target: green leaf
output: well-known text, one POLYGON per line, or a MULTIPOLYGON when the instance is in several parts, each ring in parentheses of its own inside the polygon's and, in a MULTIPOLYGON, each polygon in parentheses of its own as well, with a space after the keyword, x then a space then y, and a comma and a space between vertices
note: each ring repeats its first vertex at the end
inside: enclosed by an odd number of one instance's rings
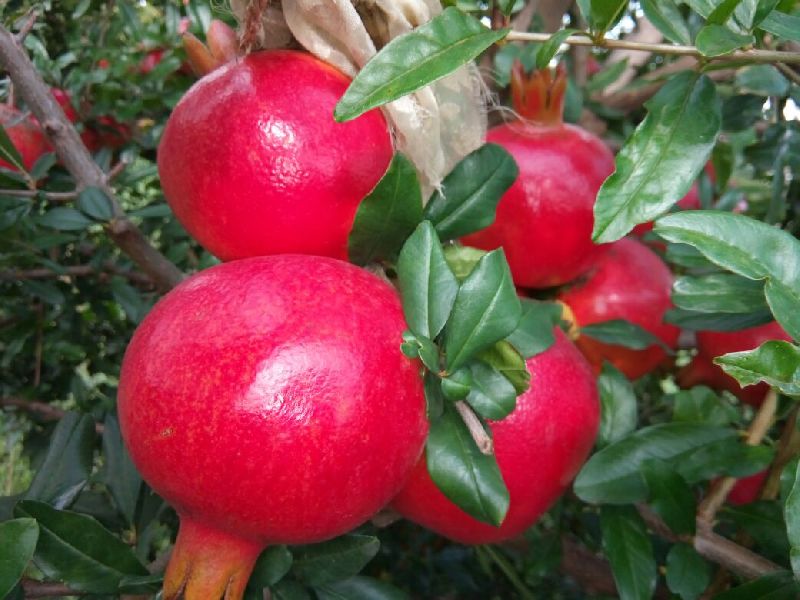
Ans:
POLYGON ((406 320, 412 332, 419 336, 434 339, 443 328, 451 312, 459 287, 456 279, 445 260, 440 241, 432 224, 428 221, 423 221, 408 239, 401 250, 397 265, 398 279, 406 320))
POLYGON ((471 372, 467 365, 455 371, 448 377, 441 378, 441 390, 445 398, 453 401, 464 400, 470 392, 473 384, 473 380, 471 372))
POLYGON ((434 192, 425 208, 424 217, 435 225, 437 232, 443 240, 455 239, 486 227, 494 222, 497 206, 504 193, 511 187, 518 175, 518 167, 513 157, 499 145, 487 143, 471 153, 459 162, 443 181, 440 189, 434 192))
POLYGON ((577 3, 586 20, 589 24, 592 31, 601 35, 612 26, 621 18, 628 4, 627 0, 578 0, 577 3))
POLYGON ((791 563, 793 571, 796 577, 800 577, 800 466, 799 464, 795 474, 795 480, 790 493, 787 498, 784 510, 788 540, 791 546, 791 563))
POLYGON ((87 187, 80 192, 76 201, 77 208, 84 214, 92 219, 99 221, 108 221, 112 219, 114 215, 113 209, 111 201, 104 191, 96 187, 87 187))
POLYGON ((63 231, 83 230, 94 222, 76 209, 69 207, 56 207, 47 212, 39 218, 39 224, 44 226, 63 231))
POLYGON ((753 350, 731 353, 715 358, 714 362, 722 367, 724 371, 736 379, 743 386, 751 385, 764 381, 769 385, 777 388, 782 393, 796 398, 800 397, 800 348, 788 342, 776 340, 766 342, 753 350))
POLYGON ((736 438, 735 430, 693 423, 666 423, 643 428, 595 453, 584 466, 575 480, 574 489, 577 496, 586 502, 595 503, 623 504, 644 501, 647 495, 647 489, 639 473, 642 464, 645 460, 656 458, 676 464, 705 446, 723 440, 736 438))
POLYGON ((14 166, 18 170, 22 172, 26 172, 21 155, 7 134, 5 127, 0 126, 0 159, 14 166))
POLYGON ((149 305, 144 302, 140 291, 130 285, 121 277, 113 277, 110 283, 110 287, 114 298, 122 308, 132 323, 137 324, 142 320, 149 310, 149 305))
POLYGON ((348 578, 360 572, 378 552, 380 545, 378 538, 366 535, 348 534, 323 543, 296 547, 293 548, 294 562, 291 570, 300 580, 309 585, 316 586, 323 585, 348 578))
POLYGON ((707 76, 689 72, 683 72, 671 78, 647 104, 648 113, 616 158, 616 170, 604 183, 599 191, 594 210, 595 219, 593 237, 597 243, 615 241, 631 231, 635 225, 649 221, 666 211, 684 196, 704 166, 715 144, 721 123, 721 105, 713 83, 707 76))
POLYGON ((477 357, 482 361, 492 367, 501 374, 509 381, 515 390, 515 395, 520 395, 529 389, 530 385, 531 376, 527 368, 525 359, 508 341, 504 340, 497 343, 488 349, 480 353, 477 357))
POLYGON ((452 371, 464 364, 479 352, 503 339, 515 330, 521 317, 521 307, 502 248, 485 255, 459 288, 444 335, 444 344, 447 360, 447 370, 452 371))
POLYGON ((5 598, 12 591, 23 574, 33 556, 39 534, 39 529, 35 519, 21 518, 7 521, 0 523, 0 562, 0 598, 5 598))
POLYGON ((68 511, 59 511, 43 503, 25 500, 19 503, 15 509, 15 515, 34 518, 38 521, 40 532, 34 560, 47 578, 64 581, 73 591, 99 594, 115 594, 123 577, 150 575, 145 567, 138 561, 131 548, 91 517, 68 511))
MULTIPOLYGON (((298 582, 293 580, 288 580, 284 579, 270 589, 271 596, 271 600, 312 600, 312 596, 305 586, 298 582)), ((258 598, 253 600, 263 600, 263 593, 258 598)))
POLYGON ((796 338, 800 337, 800 322, 797 310, 791 310, 790 302, 786 302, 786 296, 796 297, 795 306, 800 303, 800 261, 795 260, 800 253, 800 242, 789 233, 743 215, 716 211, 685 211, 692 216, 687 219, 686 214, 676 213, 663 217, 656 222, 655 231, 669 241, 687 243, 698 249, 704 256, 715 264, 744 277, 756 280, 767 279, 765 289, 767 301, 776 319, 790 335, 796 338))
POLYGON ((762 310, 768 310, 765 299, 763 282, 750 280, 739 276, 726 273, 711 273, 700 276, 685 276, 677 278, 673 284, 672 299, 674 305, 680 308, 697 312, 716 313, 750 313, 762 310))
POLYGON ((650 600, 655 590, 657 579, 657 567, 653 552, 652 544, 644 522, 633 507, 609 507, 601 508, 600 517, 604 554, 609 560, 620 600, 650 600))
POLYGON ((786 78, 779 72, 777 68, 771 65, 752 65, 736 71, 735 84, 745 93, 755 94, 762 97, 775 96, 785 97, 790 91, 790 84, 786 78))
POLYGON ((687 483, 667 462, 656 459, 643 461, 641 469, 641 473, 648 489, 648 503, 674 533, 679 534, 695 535, 695 520, 696 504, 693 492, 687 483))
POLYGON ((405 355, 411 358, 420 358, 425 366, 431 371, 437 374, 439 370, 439 354, 438 347, 429 339, 422 336, 416 336, 409 331, 403 332, 403 342, 401 349, 405 355))
POLYGON ((63 508, 70 505, 84 487, 89 478, 92 466, 95 429, 93 420, 90 416, 67 412, 57 425, 51 437, 47 454, 24 497, 28 500, 36 500, 48 503, 57 508, 63 508))
POLYGON ((745 35, 737 33, 722 25, 710 24, 703 27, 698 33, 695 39, 695 45, 698 51, 705 56, 710 57, 725 55, 745 46, 751 45, 755 43, 755 38, 751 35, 745 35))
POLYGON ((776 7, 779 4, 780 0, 757 0, 756 7, 752 25, 754 27, 760 24, 776 7))
POLYGON ((666 38, 675 43, 686 45, 692 45, 691 34, 677 4, 672 0, 641 0, 641 6, 646 16, 652 23, 666 38))
POLYGON ((444 495, 466 512, 478 520, 498 526, 503 522, 509 505, 509 495, 494 457, 481 454, 465 425, 453 406, 445 406, 442 416, 431 424, 426 447, 427 467, 431 478, 444 495))
POLYGON ((388 583, 369 577, 358 576, 324 586, 315 588, 319 600, 406 600, 410 597, 403 591, 388 583))
POLYGON ((580 330, 581 335, 593 338, 607 344, 617 345, 638 350, 647 348, 656 345, 671 353, 671 349, 664 344, 660 339, 638 325, 623 319, 615 319, 582 326, 580 330))
POLYGON ((742 94, 732 96, 724 100, 722 108, 722 129, 725 131, 742 131, 750 127, 762 118, 764 101, 763 97, 758 96, 751 94, 742 94))
POLYGON ((598 447, 609 445, 622 439, 635 430, 638 416, 636 395, 630 382, 619 370, 609 363, 604 363, 601 374, 598 380, 598 388, 601 404, 601 422, 597 440, 598 447))
POLYGON ((537 53, 536 60, 536 69, 543 69, 548 68, 550 62, 556 54, 563 43, 568 37, 578 32, 578 30, 566 28, 552 34, 548 40, 542 43, 537 53))
POLYGON ((44 179, 52 168, 57 162, 57 156, 52 152, 47 152, 38 158, 30 169, 30 176, 35 181, 39 181, 44 179))
POLYGON ((472 384, 467 397, 467 401, 478 414, 487 419, 500 420, 504 418, 515 409, 517 392, 514 387, 506 377, 491 366, 481 361, 475 361, 469 364, 472 377, 472 384))
POLYGON ((742 0, 722 0, 707 17, 706 22, 712 24, 724 25, 726 21, 730 18, 733 13, 742 0))
POLYGON ((710 425, 725 426, 737 421, 739 414, 736 408, 728 402, 723 400, 712 390, 704 386, 696 386, 690 389, 678 392, 674 397, 673 410, 673 420, 679 422, 689 422, 704 423, 710 425))
POLYGON ((493 31, 483 26, 479 21, 455 8, 449 7, 429 22, 404 35, 395 38, 385 46, 362 68, 336 106, 333 117, 339 122, 351 120, 371 109, 390 102, 442 78, 474 59, 487 48, 507 35, 508 29, 493 31))
POLYGON ((444 256, 449 266, 459 282, 463 281, 473 270, 483 256, 487 255, 487 251, 451 243, 444 248, 444 256))
POLYGON ((669 309, 664 316, 664 321, 678 326, 684 329, 700 331, 736 331, 747 328, 768 323, 774 320, 771 312, 767 309, 745 314, 715 313, 708 313, 689 311, 682 309, 669 309))
POLYGON ((351 262, 360 265, 365 265, 380 259, 395 261, 405 241, 422 219, 422 199, 420 186, 414 166, 404 155, 396 153, 387 171, 372 191, 360 204, 348 240, 348 253, 351 262))
MULTIPOLYGON (((279 582, 289 571, 293 563, 293 557, 285 545, 277 545, 271 546, 262 552, 256 562, 255 566, 248 582, 247 587, 255 591, 261 591, 265 588, 273 586, 279 582)), ((259 597, 264 597, 262 593, 259 597)))
POLYGON ((622 60, 616 62, 591 77, 585 88, 587 92, 597 92, 604 89, 619 79, 619 78, 625 71, 628 65, 627 57, 622 60))
POLYGON ((103 440, 103 448, 106 464, 103 480, 111 495, 119 512, 124 516, 128 525, 133 525, 139 495, 142 484, 142 480, 123 443, 117 418, 109 414, 104 421, 103 440))
POLYGON ((760 26, 764 30, 787 40, 800 42, 800 16, 789 14, 775 10, 772 12, 761 21, 760 26))
POLYGON ((750 446, 737 439, 726 439, 705 445, 693 453, 682 457, 680 463, 676 463, 675 467, 681 476, 691 485, 723 475, 739 478, 752 475, 768 467, 774 456, 774 450, 766 446, 750 446))
POLYGON ((666 582, 670 591, 680 596, 681 600, 696 600, 708 586, 711 580, 711 573, 708 563, 689 544, 677 543, 670 549, 666 559, 666 582))
POLYGON ((796 600, 800 594, 800 585, 789 571, 781 571, 766 575, 724 592, 715 596, 713 600, 796 600))
POLYGON ((548 349, 555 341, 553 328, 558 325, 562 317, 562 309, 559 304, 551 302, 544 302, 521 297, 522 316, 516 328, 506 339, 525 359, 530 358, 548 349))

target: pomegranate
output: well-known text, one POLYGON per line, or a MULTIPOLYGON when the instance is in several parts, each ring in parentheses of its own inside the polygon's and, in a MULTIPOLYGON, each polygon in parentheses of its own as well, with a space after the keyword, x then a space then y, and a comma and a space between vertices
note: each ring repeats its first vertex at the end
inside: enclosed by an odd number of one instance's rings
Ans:
POLYGON ((197 82, 179 102, 167 123, 158 153, 158 165, 165 197, 182 224, 205 248, 223 260, 282 253, 318 254, 346 260, 347 240, 358 205, 387 170, 394 149, 385 119, 376 109, 353 121, 339 124, 333 121, 333 108, 350 83, 347 76, 309 54, 293 51, 260 51, 226 64, 197 82))
POLYGON ((737 505, 742 505, 749 504, 758 500, 759 496, 769 474, 769 470, 764 470, 753 475, 737 480, 727 497, 728 504, 737 505))
MULTIPOLYGON (((680 330, 676 326, 662 322, 665 312, 672 307, 670 294, 673 280, 671 272, 666 265, 655 253, 642 243, 631 238, 625 238, 612 244, 610 250, 598 263, 595 269, 586 280, 577 283, 560 294, 558 299, 569 306, 579 327, 614 319, 625 319, 652 333, 670 347, 675 348, 680 330)), ((629 378, 634 379, 654 370, 666 357, 664 350, 658 344, 639 350, 604 343, 586 336, 580 336, 576 343, 599 374, 604 360, 609 361, 629 378)))
MULTIPOLYGON (((51 149, 48 141, 38 124, 18 110, 10 106, 0 104, 0 124, 4 127, 7 134, 21 156, 23 165, 26 170, 30 170, 39 158, 51 149)), ((0 159, 0 167, 10 169, 17 170, 12 164, 0 159)))
POLYGON ((499 528, 480 522, 461 510, 438 489, 430 478, 423 457, 417 465, 410 480, 392 503, 395 509, 409 519, 455 541, 473 544, 498 542, 516 536, 532 525, 564 491, 577 473, 593 446, 599 426, 599 403, 595 378, 589 365, 560 329, 556 328, 554 346, 526 361, 532 377, 532 387, 518 398, 515 410, 505 420, 489 423, 493 438, 497 462, 510 495, 510 504, 505 520, 499 528))
POLYGON ((400 346, 405 324, 396 290, 375 276, 348 263, 324 257, 283 255, 248 259, 215 266, 186 280, 161 300, 137 329, 123 359, 119 390, 119 414, 123 436, 133 460, 146 481, 176 509, 182 522, 164 583, 164 597, 240 599, 255 560, 267 543, 314 543, 339 535, 360 524, 380 509, 400 490, 421 453, 428 428, 419 366, 402 355, 400 346))
POLYGON ((495 223, 462 239, 465 244, 488 250, 503 246, 515 282, 518 286, 532 288, 550 287, 571 281, 592 267, 607 248, 592 243, 593 207, 598 190, 603 182, 614 170, 613 154, 598 137, 576 126, 562 123, 563 101, 567 78, 562 71, 553 78, 549 70, 537 71, 527 80, 521 64, 516 63, 512 72, 512 92, 514 109, 521 116, 520 120, 495 127, 488 132, 487 141, 499 144, 511 153, 519 166, 519 177, 499 202, 495 223))

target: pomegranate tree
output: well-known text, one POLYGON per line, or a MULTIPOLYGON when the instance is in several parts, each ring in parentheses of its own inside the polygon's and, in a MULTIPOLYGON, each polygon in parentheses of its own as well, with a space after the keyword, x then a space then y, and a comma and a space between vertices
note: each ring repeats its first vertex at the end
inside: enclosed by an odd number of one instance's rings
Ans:
POLYGON ((579 127, 562 122, 564 95, 567 83, 565 73, 559 72, 554 78, 550 70, 540 70, 527 77, 518 62, 512 73, 512 88, 513 106, 520 119, 489 130, 487 141, 501 145, 513 155, 519 167, 519 177, 499 202, 495 223, 484 229, 463 239, 465 244, 484 249, 504 248, 516 285, 525 288, 541 288, 563 284, 574 279, 592 267, 607 249, 592 242, 593 210, 596 195, 603 182, 614 170, 614 157, 601 139, 579 127))
POLYGON ((317 542, 342 534, 365 521, 391 499, 405 482, 421 452, 427 429, 422 383, 416 365, 401 354, 400 343, 405 325, 399 300, 393 288, 375 276, 352 265, 324 257, 285 255, 247 259, 220 265, 191 277, 163 298, 140 325, 125 354, 119 388, 119 413, 123 436, 138 469, 153 488, 176 508, 182 522, 164 584, 165 598, 240 598, 258 553, 268 544, 317 542))
POLYGON ((348 237, 358 205, 384 174, 391 160, 393 147, 387 124, 380 111, 374 110, 346 124, 333 121, 333 108, 350 83, 345 75, 309 54, 293 51, 257 52, 223 66, 196 83, 179 102, 167 123, 158 153, 158 164, 164 195, 180 221, 203 246, 223 260, 282 253, 320 254, 346 260, 348 237))

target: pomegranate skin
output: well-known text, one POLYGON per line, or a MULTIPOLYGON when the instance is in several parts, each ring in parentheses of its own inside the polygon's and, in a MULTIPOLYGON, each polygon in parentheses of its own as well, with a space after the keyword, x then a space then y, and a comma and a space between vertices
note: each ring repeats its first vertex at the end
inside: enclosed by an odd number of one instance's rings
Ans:
POLYGON ((422 385, 417 366, 401 354, 400 345, 405 324, 396 291, 375 276, 344 262, 320 257, 286 255, 250 259, 217 266, 191 277, 162 299, 137 329, 124 357, 119 390, 119 414, 124 439, 144 479, 182 514, 244 537, 276 543, 307 543, 327 539, 359 525, 391 499, 404 482, 421 451, 427 430, 422 385))
POLYGON ((730 492, 727 498, 728 503, 734 505, 744 505, 749 504, 758 500, 759 496, 769 474, 769 470, 765 470, 753 475, 737 480, 730 492))
POLYGON ((341 125, 333 121, 333 108, 350 83, 348 78, 336 69, 306 53, 282 50, 258 52, 228 63, 198 81, 179 102, 168 121, 158 150, 158 164, 164 195, 181 223, 204 247, 223 260, 283 253, 313 254, 346 259, 348 237, 358 205, 386 172, 394 150, 386 121, 377 109, 341 125))
POLYGON ((517 536, 534 523, 566 489, 587 457, 594 443, 599 425, 599 402, 595 378, 589 365, 560 329, 555 328, 556 342, 549 349, 526 362, 532 376, 532 388, 517 398, 516 409, 505 420, 488 423, 492 433, 497 461, 510 495, 510 504, 505 520, 499 528, 480 522, 461 510, 438 489, 430 478, 424 457, 419 461, 409 482, 392 502, 393 507, 405 517, 454 541, 470 544, 493 543, 517 536))
MULTIPOLYGON (((40 157, 52 150, 44 134, 38 124, 28 117, 23 117, 22 113, 16 109, 5 105, 0 105, 0 124, 5 128, 6 132, 22 158, 22 163, 26 170, 30 170, 40 157)), ((4 160, 0 160, 0 167, 16 170, 14 166, 4 160)))
POLYGON ((574 279, 589 269, 606 250, 605 246, 592 243, 593 207, 597 193, 603 182, 614 170, 614 156, 600 139, 583 129, 567 124, 546 125, 520 121, 498 126, 489 131, 486 141, 500 144, 513 156, 519 166, 519 177, 499 202, 494 224, 462 239, 465 244, 487 250, 503 247, 515 282, 519 287, 542 288, 563 284, 574 279))
MULTIPOLYGON (((659 338, 670 348, 676 347, 679 331, 677 327, 663 322, 664 313, 672 307, 670 295, 673 277, 665 263, 645 245, 631 238, 625 238, 613 244, 608 253, 600 259, 595 269, 586 280, 567 289, 559 295, 559 299, 570 307, 579 326, 617 319, 625 319, 643 328, 659 338)), ((631 379, 635 379, 655 369, 666 357, 664 350, 656 344, 640 351, 603 343, 586 336, 580 336, 576 343, 598 374, 604 360, 609 361, 631 379)))

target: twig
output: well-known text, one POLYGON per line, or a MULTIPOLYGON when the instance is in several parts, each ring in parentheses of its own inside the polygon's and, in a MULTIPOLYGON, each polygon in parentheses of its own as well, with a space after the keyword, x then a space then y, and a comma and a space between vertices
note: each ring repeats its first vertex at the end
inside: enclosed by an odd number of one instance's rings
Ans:
POLYGON ((25 599, 46 598, 72 596, 83 596, 85 593, 73 591, 66 585, 59 583, 42 582, 27 578, 23 578, 21 583, 25 599))
POLYGON ((107 234, 142 270, 150 276, 161 292, 169 290, 182 280, 183 276, 179 269, 154 247, 141 232, 125 215, 119 202, 108 184, 106 175, 93 160, 74 127, 66 118, 61 108, 55 100, 30 59, 11 33, 0 24, 0 64, 9 74, 16 88, 41 124, 58 155, 81 189, 93 186, 102 189, 110 200, 114 216, 106 227, 107 234))
MULTIPOLYGON (((594 46, 605 48, 633 50, 661 54, 690 56, 708 61, 725 60, 738 60, 757 63, 800 63, 800 53, 759 49, 739 50, 722 56, 712 57, 704 57, 696 47, 676 44, 635 42, 626 40, 600 39, 596 40, 586 36, 579 36, 575 35, 565 39, 563 43, 570 45, 583 46, 594 46)), ((506 36, 506 41, 544 42, 549 40, 552 35, 543 33, 532 33, 517 31, 512 31, 506 36)))
POLYGON ((61 272, 46 268, 39 268, 24 270, 12 270, 0 271, 0 281, 14 281, 46 279, 55 279, 63 277, 75 277, 110 274, 121 276, 139 285, 152 287, 153 282, 146 274, 127 270, 120 268, 111 261, 107 261, 99 268, 89 264, 81 265, 65 266, 61 272))
MULTIPOLYGON (((48 422, 58 421, 65 416, 66 412, 60 408, 41 401, 28 400, 16 397, 0 397, 0 407, 15 407, 37 416, 43 421, 48 422)), ((96 423, 95 428, 96 432, 102 434, 104 430, 103 423, 96 423)))
POLYGON ((0 197, 4 196, 20 198, 28 198, 32 199, 42 197, 51 202, 58 203, 66 202, 74 200, 79 195, 79 191, 59 192, 48 192, 36 190, 0 190, 0 197))
POLYGON ((774 65, 795 84, 800 85, 800 74, 787 65, 779 62, 774 65))
MULTIPOLYGON (((772 426, 777 408, 777 394, 773 388, 766 395, 762 404, 750 425, 745 441, 746 445, 755 446, 759 444, 772 426)), ((726 499, 736 482, 736 478, 730 477, 724 477, 711 485, 709 492, 698 507, 697 517, 699 521, 709 524, 713 522, 715 515, 726 499)))
POLYGON ((37 303, 35 310, 37 314, 36 337, 34 359, 34 370, 33 387, 38 388, 41 382, 42 363, 43 353, 44 333, 43 312, 44 312, 42 303, 37 303))
POLYGON ((31 8, 26 16, 23 24, 19 31, 15 37, 18 43, 22 44, 27 36, 30 32, 35 24, 38 17, 37 10, 36 8, 31 8))
POLYGON ((796 455, 800 452, 800 433, 797 429, 798 413, 800 409, 800 405, 796 405, 792 410, 785 424, 779 440, 777 450, 768 475, 761 492, 761 498, 765 500, 773 500, 777 498, 780 492, 780 480, 782 472, 785 467, 792 459, 796 455))
POLYGON ((468 429, 480 452, 485 455, 492 455, 494 451, 493 440, 486 432, 482 424, 470 406, 462 400, 455 402, 455 407, 468 429))
POLYGON ((516 570, 502 554, 502 553, 494 548, 487 544, 480 547, 500 569, 518 592, 520 598, 527 600, 535 600, 535 596, 532 591, 528 588, 520 578, 516 570))

